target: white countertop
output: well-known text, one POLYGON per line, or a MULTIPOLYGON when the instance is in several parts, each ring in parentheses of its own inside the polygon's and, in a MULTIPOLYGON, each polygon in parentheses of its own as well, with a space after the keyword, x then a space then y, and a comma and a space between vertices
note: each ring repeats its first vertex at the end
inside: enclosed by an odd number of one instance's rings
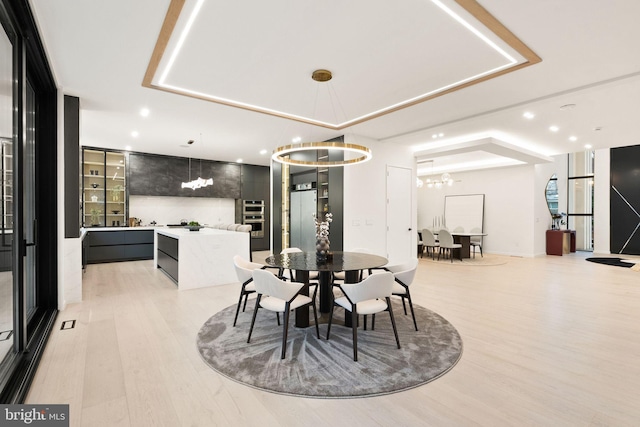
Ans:
POLYGON ((82 241, 85 237, 87 232, 91 231, 92 232, 103 232, 124 231, 147 230, 154 230, 158 228, 166 228, 162 226, 138 226, 136 227, 81 227, 80 232, 81 232, 80 237, 82 241))
POLYGON ((161 227, 156 229, 157 233, 165 235, 176 238, 192 237, 213 236, 217 236, 233 234, 238 232, 225 230, 206 228, 202 228, 198 231, 191 231, 185 228, 175 228, 161 227))

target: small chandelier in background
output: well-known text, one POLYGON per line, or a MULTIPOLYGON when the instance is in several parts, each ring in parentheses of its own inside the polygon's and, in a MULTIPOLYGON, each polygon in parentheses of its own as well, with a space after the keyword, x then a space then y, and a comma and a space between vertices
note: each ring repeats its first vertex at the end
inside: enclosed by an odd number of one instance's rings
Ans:
MULTIPOLYGON (((440 180, 433 180, 429 178, 424 181, 418 179, 417 183, 417 187, 420 188, 424 185, 428 188, 433 188, 440 189, 445 185, 449 186, 453 186, 454 181, 449 173, 446 172, 441 175, 440 180)), ((433 169, 433 160, 429 160, 431 172, 433 169)), ((429 175, 433 175, 432 171, 429 175)))

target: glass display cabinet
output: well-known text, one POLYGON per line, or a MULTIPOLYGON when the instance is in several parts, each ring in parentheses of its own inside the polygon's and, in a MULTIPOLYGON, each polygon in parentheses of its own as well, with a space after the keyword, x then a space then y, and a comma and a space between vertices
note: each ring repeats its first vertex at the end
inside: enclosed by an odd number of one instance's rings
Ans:
POLYGON ((82 219, 84 227, 122 227, 127 225, 126 180, 126 163, 124 153, 92 148, 82 148, 82 180, 82 219))

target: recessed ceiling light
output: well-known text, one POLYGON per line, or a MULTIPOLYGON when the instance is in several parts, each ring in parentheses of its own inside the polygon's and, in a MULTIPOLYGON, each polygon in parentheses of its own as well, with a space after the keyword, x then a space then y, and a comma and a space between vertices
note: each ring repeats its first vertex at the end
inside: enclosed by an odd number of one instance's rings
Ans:
POLYGON ((438 137, 438 135, 437 134, 433 134, 432 137, 434 139, 438 137))
POLYGON ((550 125, 549 130, 553 132, 557 132, 559 131, 559 127, 554 125, 555 126, 551 126, 550 125))
POLYGON ((570 135, 569 140, 573 142, 577 141, 577 137, 575 136, 571 136, 570 135))
POLYGON ((300 137, 294 137, 292 140, 293 143, 297 143, 301 142, 302 138, 300 137))
POLYGON ((536 115, 530 112, 525 112, 523 115, 523 117, 529 119, 533 119, 535 116, 536 115))
POLYGON ((586 149, 591 149, 592 147, 592 145, 591 144, 587 144, 583 147, 586 149))
POLYGON ((572 109, 576 107, 576 104, 566 104, 559 107, 559 108, 564 111, 572 109))
POLYGON ((243 161, 243 159, 241 158, 239 158, 235 161, 238 163, 242 163, 243 161))
POLYGON ((140 115, 144 117, 148 117, 150 113, 150 110, 147 108, 142 108, 140 111, 140 115))
POLYGON ((268 153, 268 150, 264 149, 263 148, 260 152, 261 155, 264 155, 268 153))
POLYGON ((443 137, 445 135, 443 133, 439 133, 438 135, 439 137, 443 137))
POLYGON ((139 132, 137 131, 132 131, 131 134, 132 137, 137 138, 139 136, 139 132))

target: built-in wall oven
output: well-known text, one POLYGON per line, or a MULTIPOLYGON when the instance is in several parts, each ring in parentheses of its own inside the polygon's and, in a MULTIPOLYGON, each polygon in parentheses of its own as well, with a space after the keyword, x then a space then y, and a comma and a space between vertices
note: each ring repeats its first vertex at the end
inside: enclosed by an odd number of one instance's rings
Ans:
POLYGON ((243 220, 243 224, 251 225, 252 229, 251 233, 251 237, 256 238, 264 238, 265 216, 264 210, 265 208, 264 200, 243 200, 242 216, 243 220))

